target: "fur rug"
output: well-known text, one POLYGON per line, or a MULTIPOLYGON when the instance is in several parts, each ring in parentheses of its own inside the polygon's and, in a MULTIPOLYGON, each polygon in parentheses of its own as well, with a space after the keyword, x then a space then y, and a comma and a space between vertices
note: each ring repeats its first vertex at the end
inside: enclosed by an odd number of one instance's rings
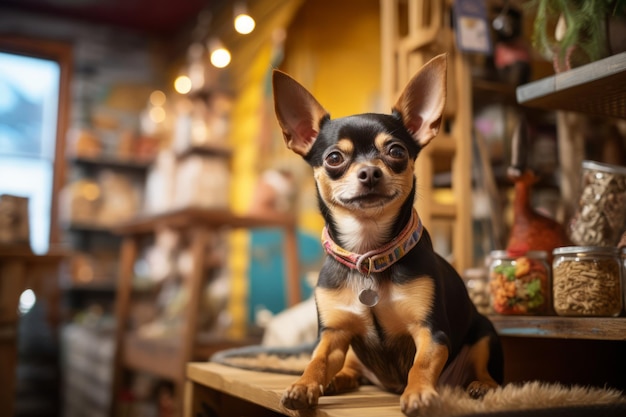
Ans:
MULTIPOLYGON (((546 416, 581 417, 585 416, 600 417, 611 417, 626 416, 626 396, 616 389, 576 386, 566 386, 561 384, 532 381, 520 384, 509 384, 487 393, 482 400, 473 400, 461 387, 440 386, 440 400, 422 411, 421 417, 447 417, 489 415, 489 417, 505 416, 509 417, 522 416, 542 417, 546 416)), ((272 353, 268 354, 265 347, 254 346, 227 350, 219 352, 212 357, 211 361, 244 369, 297 375, 301 374, 310 357, 310 346, 303 346, 300 351, 295 353, 293 347, 283 351, 274 349, 272 353)))
POLYGON ((423 411, 422 417, 455 416, 462 416, 470 414, 483 414, 499 412, 507 416, 532 414, 525 412, 533 410, 532 416, 581 416, 586 415, 596 417, 603 416, 626 416, 626 399, 621 392, 616 390, 577 386, 565 386, 560 384, 532 381, 521 384, 509 384, 487 393, 481 401, 470 398, 461 387, 449 387, 445 386, 440 388, 440 401, 423 411))

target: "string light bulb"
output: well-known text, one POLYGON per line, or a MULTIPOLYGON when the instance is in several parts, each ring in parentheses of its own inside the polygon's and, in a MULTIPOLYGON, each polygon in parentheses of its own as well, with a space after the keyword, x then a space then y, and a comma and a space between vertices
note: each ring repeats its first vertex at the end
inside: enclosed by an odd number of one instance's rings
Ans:
POLYGON ((235 29, 238 33, 246 35, 250 33, 254 30, 255 26, 255 21, 247 12, 247 8, 244 2, 236 2, 234 8, 234 25, 235 29))
POLYGON ((229 65, 231 59, 231 55, 229 51, 222 45, 220 41, 216 39, 212 39, 209 43, 210 61, 212 65, 218 68, 224 68, 229 65))
POLYGON ((187 94, 191 91, 192 85, 191 79, 186 75, 180 75, 175 79, 174 83, 174 87, 177 92, 181 94, 187 94))

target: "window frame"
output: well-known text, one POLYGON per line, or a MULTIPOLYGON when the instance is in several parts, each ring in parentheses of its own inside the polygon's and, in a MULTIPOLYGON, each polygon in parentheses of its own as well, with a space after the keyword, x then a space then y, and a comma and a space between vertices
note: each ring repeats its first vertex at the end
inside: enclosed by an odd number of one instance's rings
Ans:
POLYGON ((59 221, 59 204, 58 199, 59 193, 65 182, 66 168, 65 152, 66 144, 66 136, 69 126, 69 115, 71 99, 71 77, 73 66, 73 52, 71 44, 58 41, 12 35, 0 34, 0 51, 8 53, 56 61, 59 65, 60 71, 56 135, 53 169, 52 196, 50 218, 49 251, 61 243, 61 233, 59 221))

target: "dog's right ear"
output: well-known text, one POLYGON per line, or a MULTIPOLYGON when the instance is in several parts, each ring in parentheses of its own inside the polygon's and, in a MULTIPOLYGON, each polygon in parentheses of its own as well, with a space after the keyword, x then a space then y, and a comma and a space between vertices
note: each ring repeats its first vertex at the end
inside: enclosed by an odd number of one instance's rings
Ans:
POLYGON ((282 130, 286 146, 290 149, 304 157, 308 154, 319 132, 322 119, 328 117, 328 113, 306 89, 291 77, 281 71, 273 70, 273 87, 275 111, 280 126, 282 130))

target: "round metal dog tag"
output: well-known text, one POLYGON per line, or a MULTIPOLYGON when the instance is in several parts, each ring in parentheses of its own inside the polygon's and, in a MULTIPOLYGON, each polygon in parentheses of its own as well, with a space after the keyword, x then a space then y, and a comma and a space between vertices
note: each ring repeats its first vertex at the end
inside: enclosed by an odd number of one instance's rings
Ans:
POLYGON ((360 291, 358 297, 360 302, 365 305, 369 307, 373 307, 374 306, 378 303, 379 299, 379 295, 378 295, 377 291, 368 288, 360 291))

